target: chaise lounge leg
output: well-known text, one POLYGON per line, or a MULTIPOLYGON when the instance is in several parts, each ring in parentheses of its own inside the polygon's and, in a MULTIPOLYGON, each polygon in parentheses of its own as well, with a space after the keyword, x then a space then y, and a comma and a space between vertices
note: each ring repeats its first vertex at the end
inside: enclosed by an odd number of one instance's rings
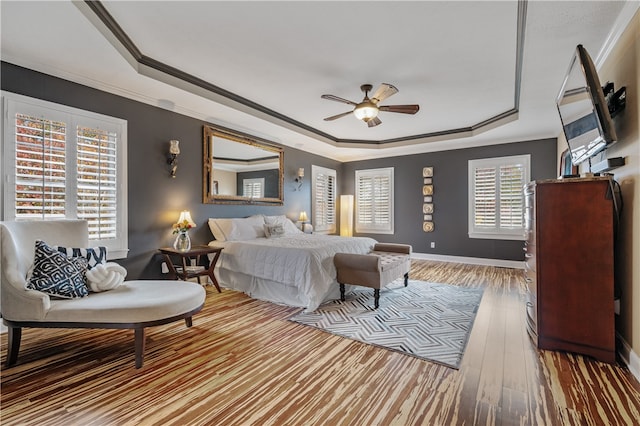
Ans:
POLYGON ((341 301, 345 301, 345 284, 340 283, 340 287, 341 301))
POLYGON ((145 333, 144 328, 134 328, 135 350, 135 368, 139 369, 143 366, 143 362, 145 346, 145 333))
POLYGON ((407 287, 408 285, 408 280, 409 276, 408 272, 404 274, 404 286, 407 287))
POLYGON ((374 289, 374 303, 375 309, 378 309, 379 305, 380 289, 374 289))
POLYGON ((17 361, 21 341, 22 327, 15 327, 8 325, 8 346, 6 364, 7 367, 14 365, 17 361))
POLYGON ((192 325, 192 317, 186 317, 185 319, 185 323, 186 327, 191 327, 192 325))

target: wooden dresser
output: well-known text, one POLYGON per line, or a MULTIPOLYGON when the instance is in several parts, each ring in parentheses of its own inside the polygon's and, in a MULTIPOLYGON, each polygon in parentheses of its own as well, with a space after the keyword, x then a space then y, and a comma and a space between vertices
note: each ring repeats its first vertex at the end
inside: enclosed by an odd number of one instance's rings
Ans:
POLYGON ((584 354, 609 363, 615 363, 614 284, 614 207, 611 182, 608 177, 593 177, 556 180, 534 181, 525 186, 525 219, 527 238, 525 245, 525 271, 528 290, 528 299, 526 307, 528 332, 540 349, 561 350, 584 354))

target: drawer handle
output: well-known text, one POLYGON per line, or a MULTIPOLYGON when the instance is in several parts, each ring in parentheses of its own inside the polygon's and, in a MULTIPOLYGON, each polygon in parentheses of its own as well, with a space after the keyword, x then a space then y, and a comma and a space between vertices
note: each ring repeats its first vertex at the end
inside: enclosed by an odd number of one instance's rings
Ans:
POLYGON ((533 308, 534 307, 532 303, 530 302, 526 302, 526 306, 530 308, 533 308))
POLYGON ((525 282, 529 283, 533 282, 533 279, 528 277, 525 277, 525 282))
POLYGON ((525 258, 532 258, 533 256, 533 255, 529 253, 525 253, 525 258))

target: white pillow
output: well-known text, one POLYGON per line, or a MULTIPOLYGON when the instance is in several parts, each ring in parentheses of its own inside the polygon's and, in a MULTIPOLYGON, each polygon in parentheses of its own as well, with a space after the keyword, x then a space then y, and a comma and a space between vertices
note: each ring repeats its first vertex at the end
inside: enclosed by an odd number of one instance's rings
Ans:
POLYGON ((239 241, 248 240, 265 237, 263 226, 265 224, 263 215, 256 215, 245 218, 213 219, 209 219, 209 225, 212 232, 217 241, 239 241))
POLYGON ((274 225, 265 224, 264 227, 265 236, 268 238, 276 238, 281 236, 285 234, 285 232, 284 225, 280 224, 272 224, 274 225))
POLYGON ((210 218, 208 221, 209 229, 210 227, 211 232, 216 240, 222 242, 226 241, 225 235, 224 234, 217 221, 221 221, 223 219, 216 219, 210 218))
POLYGON ((283 225, 285 235, 302 233, 302 231, 296 227, 296 225, 285 215, 278 215, 276 216, 264 216, 264 220, 267 225, 274 225, 279 224, 283 225))
POLYGON ((86 272, 87 284, 91 291, 96 292, 111 290, 122 284, 127 274, 127 270, 120 265, 114 262, 108 262, 101 264, 99 264, 86 272))

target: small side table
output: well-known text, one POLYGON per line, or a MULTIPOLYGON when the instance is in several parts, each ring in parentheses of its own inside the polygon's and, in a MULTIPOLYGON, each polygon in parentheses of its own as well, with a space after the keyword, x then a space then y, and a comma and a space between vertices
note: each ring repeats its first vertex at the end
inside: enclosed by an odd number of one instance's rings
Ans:
POLYGON ((216 264, 223 249, 204 245, 199 246, 193 246, 189 251, 182 251, 167 247, 158 249, 164 256, 166 262, 173 279, 181 279, 186 281, 188 279, 207 275, 220 293, 222 291, 214 274, 214 269, 216 264), (191 262, 186 262, 192 258, 196 258, 196 263, 200 263, 200 256, 206 256, 209 254, 214 254, 213 259, 209 262, 209 266, 197 268, 191 267, 191 262), (180 265, 174 265, 172 257, 180 257, 180 265), (175 268, 178 266, 182 271, 175 268))

